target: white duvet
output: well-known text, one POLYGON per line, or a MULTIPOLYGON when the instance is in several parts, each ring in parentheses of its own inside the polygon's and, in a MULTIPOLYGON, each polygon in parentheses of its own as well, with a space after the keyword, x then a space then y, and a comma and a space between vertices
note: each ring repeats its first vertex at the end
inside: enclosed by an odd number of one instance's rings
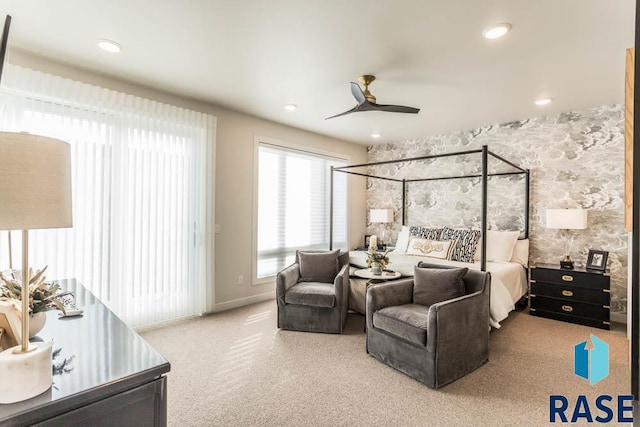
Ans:
MULTIPOLYGON (((518 263, 503 263, 487 262, 487 271, 491 272, 490 313, 490 325, 496 328, 500 327, 499 323, 507 317, 509 312, 515 309, 515 303, 527 292, 526 273, 522 265, 518 263)), ((466 263, 412 255, 388 253, 390 262, 387 268, 400 273, 404 276, 413 276, 415 266, 421 261, 444 265, 457 266, 480 270, 480 262, 466 263)), ((350 264, 366 269, 366 252, 360 251, 350 251, 350 264)))

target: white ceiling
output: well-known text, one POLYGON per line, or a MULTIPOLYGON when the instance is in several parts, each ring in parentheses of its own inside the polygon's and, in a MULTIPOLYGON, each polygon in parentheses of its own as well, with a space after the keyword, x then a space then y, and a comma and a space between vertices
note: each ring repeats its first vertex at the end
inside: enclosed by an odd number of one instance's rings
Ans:
POLYGON ((111 76, 220 105, 263 118, 342 139, 366 144, 413 138, 624 101, 624 49, 634 44, 634 0, 145 0, 1 0, 0 13, 13 15, 10 46, 111 76), (370 88, 380 103, 405 105, 421 108, 419 115, 375 112, 358 113, 329 120, 323 119, 355 106, 348 84, 362 74, 375 74, 377 79, 370 88), (505 38, 490 41, 480 37, 484 28, 499 22, 510 22, 514 28, 505 38), (98 49, 95 41, 104 38, 115 40, 125 47, 117 56, 98 49), (545 107, 534 106, 533 99, 552 96, 556 101, 545 107), (288 112, 282 108, 287 103, 298 104, 298 111, 288 112), (376 141, 369 134, 380 132, 383 138, 376 141))

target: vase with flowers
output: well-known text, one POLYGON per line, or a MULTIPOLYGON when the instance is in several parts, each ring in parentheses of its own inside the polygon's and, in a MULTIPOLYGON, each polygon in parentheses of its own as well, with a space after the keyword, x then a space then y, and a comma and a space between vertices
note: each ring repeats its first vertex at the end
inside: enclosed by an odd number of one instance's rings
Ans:
MULTIPOLYGON (((29 338, 33 337, 44 327, 46 320, 45 312, 51 310, 59 310, 65 313, 65 303, 69 300, 73 298, 71 292, 61 292, 59 284, 55 282, 45 281, 44 273, 47 267, 40 270, 34 274, 30 269, 29 274, 29 313, 30 317, 29 338)), ((21 300, 22 284, 20 280, 15 277, 22 277, 13 271, 0 273, 0 299, 12 303, 17 310, 21 311, 21 300)))
POLYGON ((378 252, 372 247, 370 247, 367 253, 367 258, 366 262, 368 267, 374 275, 381 275, 383 270, 386 269, 389 262, 389 259, 387 255, 388 251, 383 252, 385 253, 378 252))

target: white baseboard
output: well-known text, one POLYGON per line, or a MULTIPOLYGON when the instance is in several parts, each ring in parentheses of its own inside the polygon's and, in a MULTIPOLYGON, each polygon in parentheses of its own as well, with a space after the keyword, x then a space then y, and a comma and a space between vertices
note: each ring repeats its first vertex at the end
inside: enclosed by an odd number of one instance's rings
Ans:
POLYGON ((611 322, 622 323, 627 324, 627 314, 625 313, 612 313, 611 312, 610 317, 611 322))
POLYGON ((240 307, 264 301, 272 299, 275 299, 275 291, 270 291, 270 292, 225 302, 219 303, 214 304, 214 309, 208 313, 213 313, 223 311, 240 307))

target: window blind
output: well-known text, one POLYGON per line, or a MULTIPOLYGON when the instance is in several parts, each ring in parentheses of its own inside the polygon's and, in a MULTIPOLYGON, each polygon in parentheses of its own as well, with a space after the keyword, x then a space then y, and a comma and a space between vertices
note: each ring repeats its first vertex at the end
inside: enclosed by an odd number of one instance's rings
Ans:
MULTIPOLYGON (((72 153, 73 229, 30 231, 30 264, 35 268, 49 267, 46 275, 48 279, 76 278, 131 326, 142 326, 201 313, 206 309, 206 288, 211 279, 206 264, 210 242, 207 237, 207 216, 213 203, 207 184, 212 172, 208 159, 215 146, 215 117, 7 64, 1 92, 0 129, 7 131, 24 131, 60 139, 70 143, 72 153)), ((14 267, 19 264, 20 240, 17 232, 13 239, 14 267)), ((0 266, 7 266, 5 233, 1 233, 0 266)))
MULTIPOLYGON (((329 214, 331 166, 337 167, 347 165, 344 160, 318 154, 295 150, 270 144, 260 143, 258 149, 258 180, 256 280, 273 276, 280 270, 294 261, 296 250, 327 250, 329 243, 329 214)), ((347 248, 347 181, 345 173, 334 173, 334 248, 347 248)))

